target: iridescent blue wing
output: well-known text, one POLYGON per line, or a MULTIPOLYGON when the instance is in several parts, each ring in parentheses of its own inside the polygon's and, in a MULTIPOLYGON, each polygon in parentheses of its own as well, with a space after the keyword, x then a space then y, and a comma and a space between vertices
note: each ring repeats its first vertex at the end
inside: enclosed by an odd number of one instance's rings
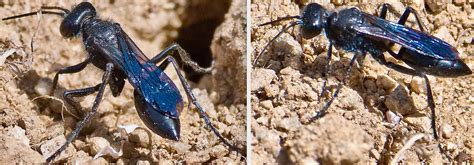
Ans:
POLYGON ((146 101, 148 103, 156 110, 170 117, 175 118, 179 117, 178 107, 182 102, 182 98, 178 89, 169 77, 159 68, 154 63, 150 63, 148 58, 143 53, 129 37, 126 33, 122 31, 121 35, 117 35, 117 39, 118 47, 122 53, 123 60, 122 62, 122 66, 128 77, 129 82, 140 92, 146 101))
POLYGON ((416 52, 420 54, 432 57, 438 59, 459 59, 459 54, 455 48, 442 40, 438 38, 417 30, 409 28, 399 24, 394 23, 378 17, 364 13, 364 17, 372 24, 369 26, 353 26, 352 28, 358 32, 361 33, 370 38, 386 40, 399 44, 404 47, 408 49, 416 52))

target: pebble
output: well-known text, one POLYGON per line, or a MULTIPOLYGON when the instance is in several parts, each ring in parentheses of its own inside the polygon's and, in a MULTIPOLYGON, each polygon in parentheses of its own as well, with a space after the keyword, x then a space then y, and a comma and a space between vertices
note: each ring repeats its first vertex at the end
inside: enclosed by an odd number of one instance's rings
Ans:
POLYGON ((428 107, 429 107, 427 97, 428 96, 420 94, 412 93, 411 96, 412 99, 414 104, 414 110, 421 111, 428 107))
POLYGON ((284 143, 285 148, 291 163, 298 164, 302 164, 301 160, 305 158, 311 158, 324 164, 357 164, 357 162, 364 162, 374 144, 373 139, 369 134, 358 125, 357 125, 337 114, 328 114, 322 119, 308 125, 305 125, 293 134, 289 135, 284 143))
POLYGON ((440 131, 443 137, 444 138, 448 139, 452 137, 454 129, 451 125, 445 123, 440 126, 440 131))
MULTIPOLYGON (((45 159, 49 157, 66 142, 66 139, 64 135, 61 135, 47 141, 41 145, 40 150, 44 158, 45 159)), ((72 156, 76 151, 75 147, 71 144, 69 144, 65 150, 60 155, 56 157, 54 161, 58 161, 66 159, 72 156)))
POLYGON ((449 151, 453 151, 458 148, 456 144, 451 142, 448 142, 446 145, 446 149, 449 151))
POLYGON ((447 4, 449 4, 453 1, 451 0, 425 0, 425 4, 427 4, 428 8, 429 9, 433 12, 435 12, 436 13, 441 11, 446 8, 447 4))
POLYGON ((149 147, 150 144, 149 135, 147 132, 147 130, 141 129, 135 129, 135 130, 131 132, 129 136, 129 140, 135 143, 139 144, 140 147, 149 147))
POLYGON ((342 0, 331 0, 332 3, 338 6, 343 4, 345 2, 342 0))
POLYGON ((414 126, 415 128, 420 129, 424 131, 425 131, 429 132, 431 129, 431 120, 428 116, 412 115, 407 115, 409 116, 405 116, 404 120, 409 124, 414 126))
POLYGON ((30 144, 30 141, 26 135, 25 132, 25 130, 20 127, 16 125, 15 126, 6 128, 6 132, 5 130, 4 135, 9 136, 16 139, 17 140, 23 144, 27 146, 31 145, 30 144))
POLYGON ((451 45, 456 45, 456 41, 452 35, 451 34, 449 28, 445 26, 441 26, 440 28, 436 30, 433 34, 434 36, 439 38, 444 41, 450 44, 451 45))
POLYGON ((273 108, 273 105, 271 100, 264 100, 266 101, 261 101, 260 104, 262 107, 269 110, 273 108))
POLYGON ((275 97, 279 94, 280 90, 278 85, 274 84, 270 84, 270 85, 264 87, 264 91, 265 91, 267 97, 271 97, 269 98, 275 97))
POLYGON ((371 149, 370 152, 371 157, 376 158, 374 159, 379 160, 381 155, 380 154, 376 149, 371 149))
POLYGON ((256 140, 258 140, 259 144, 265 148, 265 150, 266 150, 273 155, 278 155, 281 150, 281 144, 280 146, 281 139, 279 135, 275 130, 257 129, 255 132, 256 140))
POLYGON ((411 0, 412 5, 411 5, 416 11, 420 12, 424 10, 425 10, 425 4, 424 0, 411 0))
POLYGON ((422 93, 426 93, 426 87, 425 83, 424 78, 422 78, 417 76, 413 78, 410 83, 411 90, 419 94, 422 93))
POLYGON ((302 74, 298 71, 290 67, 287 67, 285 68, 281 70, 280 69, 280 73, 279 71, 280 75, 289 75, 296 78, 296 77, 300 77, 301 75, 302 74))
POLYGON ((150 165, 151 163, 149 161, 145 160, 139 160, 135 163, 138 165, 150 165))
POLYGON ((375 92, 377 87, 376 84, 376 82, 372 79, 366 79, 364 82, 364 86, 367 90, 371 92, 375 92))
POLYGON ((225 146, 221 145, 218 145, 216 146, 212 148, 211 147, 210 153, 209 153, 211 157, 218 158, 222 158, 226 155, 227 155, 229 151, 228 150, 225 146))
POLYGON ((170 147, 179 154, 185 153, 191 149, 191 146, 189 144, 178 142, 173 142, 175 143, 171 143, 170 147))
POLYGON ((52 83, 47 79, 43 78, 39 80, 36 85, 35 84, 34 91, 37 93, 35 94, 42 95, 49 95, 51 93, 52 89, 52 83))
POLYGON ((301 126, 301 124, 298 118, 296 117, 291 117, 289 118, 277 119, 276 123, 276 127, 277 129, 279 128, 284 130, 285 131, 293 131, 298 130, 301 126))
POLYGON ((366 107, 364 107, 364 102, 361 96, 356 91, 352 89, 347 87, 343 87, 339 95, 338 101, 336 104, 336 106, 348 111, 357 110, 362 110, 366 107))
POLYGON ((1 134, 0 135, 0 164, 45 164, 45 158, 36 151, 32 149, 29 145, 25 145, 22 141, 12 137, 1 134))
POLYGON ((453 2, 455 5, 459 5, 459 6, 463 5, 466 1, 467 0, 453 0, 453 2))
POLYGON ((232 125, 237 122, 236 121, 236 120, 234 116, 235 115, 227 114, 224 116, 224 120, 223 122, 228 125, 232 125))
POLYGON ((396 124, 395 125, 399 124, 399 123, 401 119, 397 114, 391 111, 386 111, 385 116, 386 114, 387 121, 392 124, 396 124))
POLYGON ((386 75, 378 75, 377 78, 376 83, 378 88, 381 88, 388 92, 390 91, 394 91, 392 90, 397 87, 398 83, 392 78, 386 75))
POLYGON ((183 160, 186 160, 185 164, 197 164, 206 162, 210 160, 211 159, 209 153, 207 152, 189 152, 185 155, 185 159, 183 160))
POLYGON ((291 35, 287 33, 284 33, 274 41, 274 51, 278 53, 275 54, 280 54, 284 56, 284 59, 282 63, 285 66, 291 67, 297 69, 299 69, 301 65, 301 56, 303 53, 303 51, 298 41, 295 40, 291 35))
POLYGON ((90 137, 92 138, 87 138, 86 141, 89 145, 90 143, 90 149, 91 155, 95 155, 102 149, 110 145, 109 141, 102 137, 90 137))
POLYGON ((414 106, 414 104, 409 94, 408 93, 408 89, 402 85, 398 85, 386 98, 384 104, 385 102, 386 107, 391 111, 400 113, 402 115, 408 114, 413 112, 414 106))
POLYGON ((270 85, 271 81, 275 78, 277 77, 275 71, 270 69, 256 68, 258 69, 253 70, 252 72, 251 87, 251 91, 256 91, 266 86, 270 85))
POLYGON ((78 152, 74 154, 74 155, 70 160, 71 164, 86 164, 90 163, 89 164, 93 161, 91 156, 89 156, 86 152, 82 151, 78 151, 78 152))

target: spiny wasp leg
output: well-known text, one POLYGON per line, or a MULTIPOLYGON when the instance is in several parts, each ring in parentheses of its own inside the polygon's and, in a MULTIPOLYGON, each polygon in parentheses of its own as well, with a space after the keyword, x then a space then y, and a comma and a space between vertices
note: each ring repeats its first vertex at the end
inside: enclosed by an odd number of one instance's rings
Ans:
POLYGON ((100 105, 102 98, 106 85, 110 78, 113 70, 113 64, 109 62, 106 66, 106 68, 105 72, 103 76, 101 85, 99 86, 98 93, 95 100, 90 112, 85 116, 83 120, 76 124, 76 127, 71 133, 68 137, 66 143, 64 144, 50 156, 47 158, 47 162, 52 162, 61 152, 65 150, 68 145, 77 137, 79 133, 86 124, 90 122, 90 121, 95 115, 97 112, 99 104, 100 105))

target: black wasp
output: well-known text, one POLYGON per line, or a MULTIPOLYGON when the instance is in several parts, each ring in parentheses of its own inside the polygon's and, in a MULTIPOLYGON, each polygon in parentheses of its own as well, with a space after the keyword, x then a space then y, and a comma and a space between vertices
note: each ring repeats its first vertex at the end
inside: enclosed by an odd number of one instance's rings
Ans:
MULTIPOLYGON (((435 139, 438 139, 435 120, 435 106, 429 81, 426 75, 432 75, 442 77, 457 77, 471 74, 472 72, 468 66, 459 58, 459 54, 455 48, 442 40, 426 33, 416 11, 409 6, 404 12, 397 23, 395 23, 385 20, 388 11, 392 7, 388 4, 383 4, 379 17, 365 13, 356 8, 345 9, 338 12, 330 12, 320 5, 315 3, 312 3, 305 6, 301 15, 283 17, 276 20, 261 24, 260 26, 272 24, 285 20, 296 19, 286 26, 274 37, 270 41, 256 57, 253 62, 255 65, 260 57, 268 46, 278 37, 284 32, 297 25, 301 26, 300 30, 301 36, 305 39, 310 39, 318 35, 324 30, 326 36, 329 40, 329 47, 326 60, 325 71, 327 71, 331 57, 332 47, 341 48, 346 51, 355 53, 351 60, 348 68, 343 79, 339 84, 331 99, 322 108, 310 121, 313 121, 324 116, 327 110, 338 94, 342 86, 348 77, 356 58, 364 56, 369 53, 380 63, 399 72, 415 76, 420 76, 424 78, 426 83, 428 103, 432 114, 432 127, 435 139), (411 12, 415 17, 420 30, 417 30, 404 26, 411 12), (392 56, 397 59, 402 61, 410 67, 407 67, 390 62, 386 60, 383 53, 387 52, 392 56), (390 44, 397 44, 401 45, 401 49, 396 53, 390 49, 390 44)), ((324 92, 326 84, 326 79, 323 85, 323 92, 324 92)))
POLYGON ((75 139, 80 131, 94 116, 101 101, 106 85, 109 84, 113 96, 118 96, 121 92, 127 78, 134 88, 134 99, 136 108, 140 117, 147 127, 155 133, 165 138, 178 141, 180 138, 180 126, 179 113, 184 107, 182 96, 176 86, 168 76, 163 72, 167 65, 171 63, 175 69, 190 101, 196 106, 201 116, 205 122, 224 144, 235 151, 237 148, 229 143, 217 130, 211 123, 211 122, 191 91, 191 88, 179 70, 179 68, 173 56, 177 55, 182 58, 183 62, 199 72, 209 72, 211 68, 201 68, 195 62, 191 61, 185 50, 184 50, 177 44, 173 44, 151 59, 148 59, 132 40, 122 29, 119 24, 111 21, 102 20, 96 16, 96 11, 92 4, 87 2, 82 2, 73 8, 72 11, 59 7, 44 6, 37 12, 33 12, 2 19, 7 20, 38 14, 37 13, 58 15, 64 18, 60 26, 60 31, 63 37, 68 38, 78 37, 82 35, 83 42, 89 57, 84 61, 76 65, 67 67, 58 71, 53 80, 53 91, 56 87, 58 82, 58 76, 61 74, 78 72, 84 69, 90 63, 105 71, 101 83, 95 86, 81 89, 70 90, 64 91, 64 97, 66 101, 77 108, 77 103, 73 102, 73 98, 92 94, 98 92, 97 96, 90 111, 67 138, 67 142, 60 147, 57 151, 47 158, 47 162, 51 162, 56 157, 75 139), (162 61, 159 67, 155 64, 162 61))

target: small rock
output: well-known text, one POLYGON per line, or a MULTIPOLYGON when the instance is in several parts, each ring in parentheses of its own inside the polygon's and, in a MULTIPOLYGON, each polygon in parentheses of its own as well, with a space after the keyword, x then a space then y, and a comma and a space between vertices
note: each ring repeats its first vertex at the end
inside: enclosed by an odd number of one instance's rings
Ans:
POLYGON ((419 94, 422 93, 426 93, 426 86, 424 80, 424 78, 418 77, 419 76, 415 77, 411 80, 410 84, 411 90, 419 94))
POLYGON ((425 95, 413 93, 412 92, 411 97, 412 98, 414 105, 414 110, 416 110, 420 111, 428 107, 428 103, 427 96, 425 95))
POLYGON ((371 92, 375 92, 377 89, 376 82, 372 79, 366 79, 363 84, 364 84, 364 86, 367 90, 371 92))
POLYGON ((381 155, 380 154, 376 149, 371 149, 370 152, 370 156, 376 159, 377 160, 379 160, 381 155))
POLYGON ((90 161, 90 164, 105 165, 110 163, 105 159, 106 158, 100 157, 94 160, 90 161))
POLYGON ((226 114, 224 117, 224 123, 228 125, 233 125, 236 121, 235 116, 230 114, 226 114))
POLYGON ((451 4, 452 0, 425 0, 425 5, 426 3, 428 7, 431 11, 436 13, 441 11, 446 8, 447 4, 451 4))
POLYGON ((222 158, 226 155, 227 155, 229 151, 228 150, 227 148, 222 145, 218 145, 212 148, 211 149, 210 154, 209 152, 210 156, 211 156, 215 158, 222 158))
POLYGON ((280 90, 278 85, 274 84, 270 84, 270 85, 264 87, 264 90, 266 94, 266 96, 271 98, 276 97, 279 93, 280 90))
POLYGON ((315 161, 319 162, 322 164, 357 164, 357 161, 361 163, 367 161, 367 154, 373 146, 374 142, 373 138, 363 129, 359 126, 336 114, 328 114, 323 118, 308 125, 305 125, 293 134, 286 138, 287 140, 284 145, 289 156, 290 163, 303 164, 302 160, 306 160, 303 162, 311 162, 305 158, 311 158, 315 161))
POLYGON ((283 129, 285 131, 291 131, 298 130, 301 126, 301 124, 298 118, 296 117, 289 117, 291 118, 277 119, 276 124, 276 128, 283 129))
POLYGON ((251 86, 251 91, 256 91, 266 86, 270 85, 271 81, 275 78, 277 77, 275 71, 273 70, 260 68, 256 68, 252 73, 251 86))
POLYGON ((31 145, 30 144, 30 141, 26 135, 24 130, 20 127, 16 125, 12 127, 9 127, 5 130, 4 135, 9 136, 13 138, 14 138, 22 143, 27 146, 31 145))
POLYGON ((90 137, 92 138, 87 138, 86 141, 89 145, 90 144, 91 153, 92 155, 96 155, 100 150, 108 146, 110 146, 110 144, 108 140, 102 137, 90 137))
POLYGON ((467 0, 453 0, 453 3, 456 5, 462 6, 466 1, 467 0))
POLYGON ((74 154, 74 155, 70 160, 71 164, 84 164, 91 163, 91 162, 93 158, 83 151, 78 151, 78 152, 74 154))
POLYGON ((159 164, 173 164, 173 161, 165 159, 160 159, 158 163, 159 164))
POLYGON ((171 143, 170 147, 179 154, 184 153, 190 150, 191 148, 192 147, 188 144, 179 142, 173 142, 175 143, 171 143))
POLYGON ((401 118, 395 113, 391 111, 386 111, 385 115, 386 115, 387 120, 389 123, 394 124, 396 125, 400 123, 401 118))
POLYGON ((41 95, 49 95, 51 93, 52 89, 52 85, 50 81, 48 81, 48 79, 43 78, 39 80, 35 86, 34 89, 36 93, 36 94, 41 95))
POLYGON ((421 11, 425 10, 425 4, 424 0, 412 0, 411 3, 412 5, 411 6, 417 11, 421 11))
POLYGON ((404 119, 407 123, 411 125, 417 129, 422 130, 428 132, 431 130, 431 120, 430 118, 426 116, 416 115, 408 115, 410 116, 406 116, 404 119))
POLYGON ((336 106, 349 111, 356 110, 360 110, 364 109, 364 102, 361 96, 354 90, 350 88, 344 86, 341 90, 341 91, 338 98, 338 102, 336 105, 336 106))
POLYGON ((446 148, 447 150, 452 152, 453 151, 458 148, 456 144, 451 142, 448 142, 446 146, 446 148))
POLYGON ((292 36, 287 33, 283 33, 281 36, 274 41, 274 51, 275 51, 277 55, 283 55, 284 57, 283 64, 284 66, 288 66, 297 69, 299 69, 301 65, 301 56, 303 53, 303 51, 298 41, 295 40, 292 36))
POLYGON ((136 164, 139 165, 150 165, 150 162, 146 160, 138 160, 136 164))
POLYGON ((331 4, 332 3, 337 6, 342 5, 344 4, 344 0, 331 0, 331 4))
POLYGON ((407 88, 401 85, 398 85, 386 98, 384 104, 385 102, 386 107, 391 111, 400 113, 402 115, 413 113, 414 105, 413 101, 410 96, 407 88))
POLYGON ((467 161, 471 159, 472 160, 470 155, 469 155, 464 152, 460 152, 456 157, 455 159, 459 162, 462 162, 467 161))
POLYGON ((206 162, 210 160, 210 156, 208 152, 188 152, 187 154, 186 152, 185 158, 184 160, 186 161, 185 164, 197 164, 206 162))
MULTIPOLYGON (((44 158, 45 159, 46 159, 50 156, 64 144, 65 144, 66 140, 65 136, 63 134, 52 139, 47 141, 41 145, 40 149, 44 158)), ((71 144, 69 144, 65 150, 61 152, 61 154, 55 158, 53 162, 66 159, 72 156, 76 151, 75 147, 71 144)))
POLYGON ((31 149, 29 145, 25 145, 22 141, 15 138, 9 137, 11 136, 0 135, 0 164, 42 164, 46 163, 45 158, 36 151, 32 149, 31 149))
POLYGON ((88 148, 85 148, 89 145, 87 144, 83 141, 78 139, 74 140, 72 143, 76 148, 78 150, 88 150, 88 148))
POLYGON ((441 133, 443 137, 444 138, 448 139, 452 137, 454 129, 451 125, 445 123, 441 125, 440 130, 441 133))
POLYGON ((263 125, 268 126, 267 124, 269 123, 268 118, 267 116, 262 116, 258 118, 257 117, 256 122, 263 125))
POLYGON ((130 141, 131 141, 138 144, 142 147, 149 147, 150 143, 149 134, 148 135, 147 130, 141 129, 136 129, 130 133, 129 137, 130 141))
POLYGON ((266 150, 273 155, 278 155, 281 149, 280 140, 281 140, 279 135, 275 130, 259 129, 260 130, 256 130, 255 133, 256 138, 259 142, 260 146, 263 146, 265 149, 266 150))
POLYGON ((318 100, 319 95, 317 94, 319 93, 317 93, 312 90, 309 90, 305 92, 306 96, 309 100, 310 101, 314 101, 318 100))
POLYGON ((279 71, 281 72, 278 72, 282 75, 286 75, 294 77, 300 77, 301 75, 301 73, 298 73, 300 72, 290 67, 287 67, 285 68, 279 71))
POLYGON ((445 26, 441 26, 440 28, 436 30, 433 34, 434 36, 439 38, 448 43, 455 46, 456 42, 454 38, 451 34, 449 28, 445 26))
POLYGON ((269 110, 273 108, 273 105, 271 100, 264 100, 266 101, 261 101, 260 104, 263 108, 269 109, 269 110))
POLYGON ((379 75, 381 76, 377 76, 376 85, 377 83, 378 88, 382 88, 383 89, 387 92, 389 92, 393 90, 398 85, 397 81, 396 81, 390 77, 386 75, 379 75))

